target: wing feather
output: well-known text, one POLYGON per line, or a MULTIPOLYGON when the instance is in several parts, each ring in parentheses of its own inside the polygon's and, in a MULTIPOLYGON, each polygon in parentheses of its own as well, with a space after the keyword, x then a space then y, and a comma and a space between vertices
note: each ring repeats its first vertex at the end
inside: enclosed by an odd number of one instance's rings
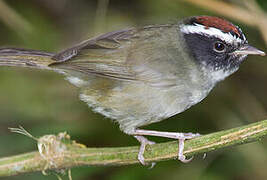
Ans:
POLYGON ((176 34, 178 35, 177 30, 178 29, 176 25, 159 25, 157 26, 149 26, 138 29, 139 28, 134 28, 111 32, 83 42, 71 48, 57 54, 53 58, 56 62, 50 65, 60 69, 72 70, 80 72, 84 74, 102 76, 122 80, 126 80, 148 82, 156 86, 170 86, 175 84, 176 75, 174 76, 176 68, 175 69, 177 55, 174 53, 179 53, 179 49, 177 49, 177 42, 178 42, 176 34), (161 65, 165 62, 165 66, 161 65), (167 71, 164 67, 168 67, 167 71))
POLYGON ((71 48, 57 54, 52 58, 57 61, 50 65, 61 69, 73 70, 87 74, 91 74, 103 76, 125 80, 136 80, 135 74, 131 71, 126 62, 127 60, 127 54, 135 35, 136 29, 126 29, 124 30, 116 31, 105 34, 100 36, 96 38, 90 39, 79 44, 71 48))

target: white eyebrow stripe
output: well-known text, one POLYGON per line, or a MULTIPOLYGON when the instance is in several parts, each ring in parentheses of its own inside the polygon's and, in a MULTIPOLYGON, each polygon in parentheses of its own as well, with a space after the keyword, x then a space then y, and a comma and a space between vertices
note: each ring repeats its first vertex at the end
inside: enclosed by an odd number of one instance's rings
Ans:
POLYGON ((245 35, 244 37, 243 35, 244 40, 241 39, 235 36, 234 36, 229 32, 230 33, 225 33, 220 30, 219 30, 216 28, 211 27, 207 28, 204 26, 199 24, 196 24, 192 25, 181 25, 181 32, 182 32, 186 34, 193 33, 201 34, 209 36, 212 36, 221 39, 227 43, 232 44, 242 43, 242 41, 246 41, 245 35))

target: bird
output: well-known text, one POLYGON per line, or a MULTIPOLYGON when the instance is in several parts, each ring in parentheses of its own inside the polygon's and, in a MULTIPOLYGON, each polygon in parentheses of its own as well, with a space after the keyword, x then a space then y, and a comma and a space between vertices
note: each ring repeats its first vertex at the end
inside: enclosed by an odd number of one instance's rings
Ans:
POLYGON ((91 109, 118 123, 120 128, 123 132, 136 138, 141 143, 137 158, 141 164, 146 165, 144 155, 145 147, 154 143, 145 137, 152 136, 164 137, 179 140, 178 159, 183 162, 191 161, 183 155, 184 141, 201 135, 197 133, 188 133, 147 130, 141 127, 149 124, 159 122, 182 112, 203 100, 215 86, 219 82, 237 71, 248 55, 258 55, 265 56, 264 52, 250 45, 241 29, 223 18, 213 16, 201 15, 186 18, 174 23, 128 28, 107 33, 84 41, 72 47, 57 53, 50 53, 37 50, 4 47, 0 48, 0 66, 14 66, 34 68, 53 71, 63 74, 68 81, 80 89, 80 99, 88 104, 91 109))

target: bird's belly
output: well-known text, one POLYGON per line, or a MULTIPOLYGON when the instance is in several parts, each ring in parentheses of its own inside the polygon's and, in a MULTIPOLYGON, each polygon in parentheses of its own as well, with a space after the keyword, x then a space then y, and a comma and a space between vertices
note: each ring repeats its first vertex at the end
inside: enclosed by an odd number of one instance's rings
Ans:
POLYGON ((90 82, 90 85, 82 90, 80 97, 83 101, 87 102, 90 107, 95 111, 102 114, 107 117, 114 120, 119 123, 121 129, 127 133, 131 133, 135 128, 163 120, 181 112, 200 101, 207 95, 200 90, 193 89, 195 90, 193 91, 184 86, 170 87, 155 87, 139 82, 125 82, 100 78, 90 82))

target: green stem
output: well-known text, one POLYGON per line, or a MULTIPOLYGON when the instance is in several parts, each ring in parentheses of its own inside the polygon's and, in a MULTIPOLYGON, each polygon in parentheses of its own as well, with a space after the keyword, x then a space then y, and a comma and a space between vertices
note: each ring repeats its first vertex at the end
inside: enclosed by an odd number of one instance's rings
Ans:
MULTIPOLYGON (((137 155, 139 150, 139 146, 111 148, 86 148, 74 142, 68 143, 60 141, 61 145, 53 142, 52 145, 56 146, 60 149, 55 149, 55 147, 49 146, 43 142, 44 148, 50 148, 51 152, 44 152, 41 154, 37 151, 9 157, 0 158, 0 177, 16 175, 20 174, 45 170, 64 169, 79 166, 113 166, 133 164, 139 163, 137 159, 137 155)), ((189 156, 212 151, 226 147, 247 143, 254 141, 260 140, 263 136, 267 135, 267 120, 266 120, 240 127, 222 131, 206 135, 185 141, 184 155, 189 156)), ((144 156, 146 162, 155 162, 177 158, 178 146, 177 141, 170 141, 172 142, 163 143, 147 146, 144 156)), ((40 146, 40 141, 37 142, 40 146)), ((58 137, 57 135, 52 137, 58 137)))

